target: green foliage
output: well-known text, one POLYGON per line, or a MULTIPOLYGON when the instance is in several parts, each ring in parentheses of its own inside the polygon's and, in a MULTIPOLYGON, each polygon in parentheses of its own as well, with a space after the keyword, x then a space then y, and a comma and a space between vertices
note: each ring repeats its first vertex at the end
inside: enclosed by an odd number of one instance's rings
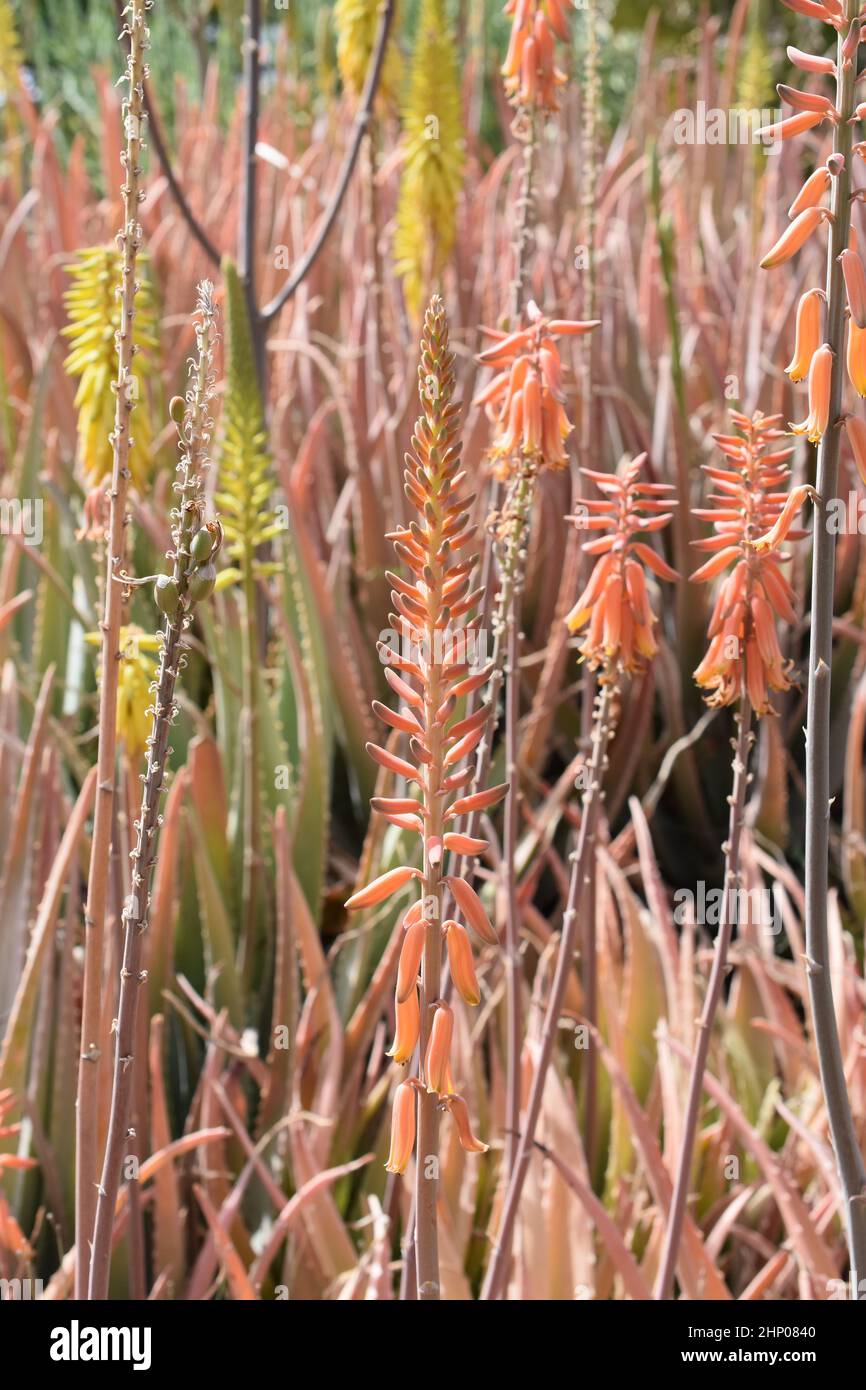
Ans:
POLYGON ((227 384, 224 412, 225 427, 220 466, 220 482, 215 501, 220 512, 226 540, 226 552, 247 576, 255 567, 256 573, 273 573, 277 567, 256 560, 256 552, 281 532, 272 503, 272 479, 267 447, 261 396, 257 379, 244 290, 233 262, 226 257, 223 266, 226 294, 227 346, 227 384))

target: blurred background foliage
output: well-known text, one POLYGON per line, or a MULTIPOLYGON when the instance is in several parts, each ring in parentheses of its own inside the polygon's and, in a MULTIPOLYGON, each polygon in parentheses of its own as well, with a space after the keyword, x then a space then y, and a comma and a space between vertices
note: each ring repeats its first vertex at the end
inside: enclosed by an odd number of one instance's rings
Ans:
MULTIPOLYGON (((90 73, 103 62, 117 30, 113 0, 10 0, 22 43, 32 94, 41 107, 54 110, 66 148, 79 131, 89 136, 89 156, 94 174, 100 117, 90 73)), ((179 91, 202 91, 211 59, 217 59, 220 110, 227 121, 240 73, 244 0, 159 0, 160 22, 153 30, 152 69, 161 75, 157 87, 161 114, 171 134, 179 91)), ((680 0, 655 7, 642 0, 602 0, 599 27, 601 54, 600 69, 604 119, 613 128, 634 82, 642 35, 649 22, 655 23, 660 50, 682 59, 684 45, 696 53, 701 19, 717 16, 721 34, 734 9, 734 0, 680 0)), ((299 123, 322 116, 339 84, 332 0, 285 0, 285 9, 272 0, 263 0, 262 21, 266 41, 264 83, 273 78, 275 49, 284 44, 287 70, 292 75, 299 123)), ((502 148, 502 127, 494 110, 493 83, 498 63, 507 43, 508 20, 500 0, 450 0, 450 12, 460 40, 483 48, 487 85, 486 116, 482 127, 493 157, 502 148)), ((751 26, 763 37, 762 50, 784 51, 784 39, 798 28, 798 18, 763 0, 752 9, 751 26)), ((401 0, 398 19, 399 42, 408 53, 419 0, 401 0)), ((584 54, 586 27, 579 7, 572 28, 572 70, 579 74, 584 54)))

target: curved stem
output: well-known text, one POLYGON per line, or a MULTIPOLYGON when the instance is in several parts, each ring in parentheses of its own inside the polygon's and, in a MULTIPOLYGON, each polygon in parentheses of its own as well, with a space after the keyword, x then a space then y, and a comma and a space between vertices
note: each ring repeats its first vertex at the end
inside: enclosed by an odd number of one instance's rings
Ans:
POLYGON ((312 244, 299 260, 286 283, 275 297, 261 309, 259 317, 267 325, 295 293, 320 254, 336 219, 348 188, 364 137, 371 120, 373 106, 379 85, 389 35, 394 14, 396 0, 382 0, 379 28, 350 144, 345 156, 337 183, 312 244))
POLYGON ((711 971, 701 1016, 698 1022, 698 1037, 690 1074, 682 1137, 661 1265, 654 1293, 655 1299, 668 1299, 671 1294, 684 1221, 703 1083, 714 1021, 722 993, 729 949, 734 927, 737 923, 740 851, 747 788, 749 755, 754 736, 751 732, 751 710, 748 700, 743 699, 738 717, 739 731, 735 746, 728 837, 725 848, 724 905, 716 941, 711 971))
POLYGON ((578 932, 579 915, 587 880, 593 869, 596 834, 602 799, 602 779, 613 729, 614 705, 619 692, 616 675, 606 675, 601 678, 594 723, 592 753, 587 767, 588 779, 577 846, 572 856, 572 870, 555 974, 547 1007, 535 1071, 504 1204, 498 1235, 487 1271, 481 1296, 484 1301, 502 1297, 509 1268, 514 1231, 522 1192, 530 1164, 548 1070, 552 1060, 561 1012, 571 971, 578 932))
MULTIPOLYGON (((829 1124, 844 1201, 844 1212, 855 1298, 866 1273, 866 1173, 852 1115, 838 1033, 830 978, 827 915, 830 805, 830 712, 835 564, 835 534, 828 524, 828 508, 837 496, 844 365, 845 301, 843 278, 838 258, 848 245, 850 233, 850 164, 852 156, 852 127, 849 122, 855 106, 856 59, 846 67, 843 61, 844 34, 838 36, 836 106, 841 118, 835 129, 834 149, 844 163, 834 182, 827 276, 827 341, 833 350, 829 425, 818 451, 817 480, 819 500, 815 507, 806 745, 806 947, 808 980, 816 1043, 829 1124)), ((847 0, 848 20, 856 18, 857 0, 847 0)))
MULTIPOLYGON (((189 230, 213 265, 218 267, 221 260, 220 252, 199 222, 192 210, 173 166, 149 85, 146 80, 142 82, 144 106, 148 116, 150 140, 169 189, 189 230)), ((115 9, 120 20, 124 10, 124 0, 115 0, 115 9)), ((194 40, 198 52, 201 39, 201 25, 197 25, 194 40)))

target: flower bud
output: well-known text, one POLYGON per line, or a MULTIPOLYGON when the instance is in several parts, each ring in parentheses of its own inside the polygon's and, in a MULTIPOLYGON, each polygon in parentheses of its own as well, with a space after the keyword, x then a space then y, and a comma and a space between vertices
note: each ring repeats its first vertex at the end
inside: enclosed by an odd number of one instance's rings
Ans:
POLYGON ((198 602, 208 597, 214 590, 216 579, 216 569, 213 564, 208 563, 193 573, 189 581, 189 594, 193 602, 198 602))
POLYGON ((381 875, 349 898, 345 905, 349 912, 374 906, 396 893, 412 879, 420 877, 419 870, 410 866, 399 866, 381 875))
POLYGON ((174 578, 168 575, 161 575, 156 578, 154 589, 155 599, 157 606, 162 613, 171 618, 177 615, 180 599, 178 586, 174 578))
POLYGON ((196 533, 192 540, 190 547, 190 555, 197 565, 203 565, 209 560, 213 551, 216 539, 206 527, 202 527, 196 533))

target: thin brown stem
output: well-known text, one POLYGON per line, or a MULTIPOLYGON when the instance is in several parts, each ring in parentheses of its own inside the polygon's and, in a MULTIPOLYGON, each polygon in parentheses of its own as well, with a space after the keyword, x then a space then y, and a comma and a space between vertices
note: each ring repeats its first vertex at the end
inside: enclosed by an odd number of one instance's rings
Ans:
POLYGON ((117 366, 109 528, 102 623, 101 676, 97 765, 97 790, 85 912, 85 957, 76 1119, 76 1296, 84 1299, 88 1286, 90 1259, 89 1237, 93 1229, 97 1190, 98 1107, 105 926, 113 817, 117 734, 116 719, 123 593, 113 576, 124 555, 126 507, 129 478, 130 422, 135 403, 133 371, 136 270, 142 235, 138 214, 141 190, 144 112, 143 90, 149 34, 145 18, 151 0, 133 0, 123 31, 130 41, 126 75, 127 91, 123 109, 126 144, 121 157, 125 175, 122 187, 123 225, 117 239, 121 249, 120 326, 116 336, 117 366))
POLYGON ((730 943, 738 918, 738 897, 740 881, 740 854, 746 795, 749 780, 748 763, 754 736, 751 730, 751 708, 747 699, 743 698, 738 716, 738 734, 735 744, 728 836, 725 846, 724 901, 705 1000, 698 1024, 698 1036, 690 1073, 682 1136, 661 1264, 654 1293, 657 1300, 668 1299, 671 1295, 685 1216, 703 1084, 714 1021, 722 995, 730 943))
MULTIPOLYGON (((846 34, 838 34, 836 107, 841 118, 835 128, 834 150, 842 165, 833 183, 826 287, 827 303, 827 341, 834 353, 831 381, 829 424, 819 447, 817 469, 818 502, 815 507, 806 745, 806 945, 808 980, 817 1051, 829 1125, 842 1191, 853 1297, 861 1297, 861 1281, 866 1279, 866 1168, 855 1129, 838 1034, 829 967, 828 916, 828 874, 831 803, 830 770, 831 683, 835 573, 835 532, 828 519, 828 509, 837 496, 844 373, 845 293, 839 256, 849 245, 851 205, 852 116, 855 104, 856 59, 846 65, 842 58, 846 34)), ((846 0, 848 22, 857 19, 857 0, 846 0)))
MULTIPOLYGON (((131 890, 123 909, 124 935, 109 1123, 94 1221, 88 1298, 103 1301, 108 1295, 115 1210, 127 1140, 134 1137, 127 1129, 135 1070, 136 1021, 139 995, 147 973, 142 967, 144 937, 148 923, 150 888, 155 860, 161 796, 170 749, 167 741, 176 711, 174 692, 183 661, 184 633, 191 623, 197 596, 197 563, 190 546, 202 524, 201 474, 206 462, 212 427, 207 405, 213 391, 212 364, 214 321, 212 286, 204 284, 200 289, 197 353, 181 438, 182 450, 175 487, 180 501, 174 518, 171 586, 177 602, 165 620, 154 701, 152 734, 148 740, 146 770, 132 859, 131 890)), ((111 581, 119 588, 117 575, 111 581)))
POLYGON ((606 673, 600 680, 593 730, 593 747, 587 769, 588 773, 577 845, 572 857, 572 870, 555 973, 546 1011, 531 1089, 521 1127, 514 1165, 506 1192, 500 1224, 481 1294, 482 1300, 494 1300, 502 1297, 509 1269, 515 1225, 524 1184, 528 1173, 548 1070, 552 1060, 561 1012, 571 971, 578 934, 579 913, 588 877, 593 871, 597 827, 603 797, 602 784, 608 749, 613 732, 615 708, 619 690, 615 673, 606 673))
POLYGON ((509 549, 503 568, 502 594, 505 609, 506 649, 505 752, 507 779, 511 786, 505 805, 503 849, 505 876, 506 913, 504 951, 506 994, 506 1142, 503 1177, 507 1180, 513 1170, 519 1129, 521 1088, 520 1065, 522 1022, 520 940, 520 911, 517 880, 517 856, 520 822, 519 763, 518 757, 519 735, 520 671, 522 598, 529 520, 534 492, 534 474, 525 466, 519 475, 514 504, 514 516, 509 533, 509 549))
MULTIPOLYGON (((147 114, 150 141, 170 191, 181 215, 189 230, 213 265, 218 268, 221 260, 220 252, 199 222, 192 210, 173 165, 149 83, 145 80, 142 85, 144 100, 144 108, 147 114)), ((197 16, 193 33, 197 51, 200 55, 203 41, 203 21, 197 16)), ((115 10, 121 24, 125 5, 124 0, 114 0, 115 10)))
POLYGON ((338 215, 360 152, 363 139, 369 125, 384 63, 385 53, 394 15, 396 0, 382 0, 379 27, 350 143, 337 182, 314 239, 307 251, 303 254, 280 291, 259 313, 263 324, 269 323, 296 292, 320 254, 338 215))

